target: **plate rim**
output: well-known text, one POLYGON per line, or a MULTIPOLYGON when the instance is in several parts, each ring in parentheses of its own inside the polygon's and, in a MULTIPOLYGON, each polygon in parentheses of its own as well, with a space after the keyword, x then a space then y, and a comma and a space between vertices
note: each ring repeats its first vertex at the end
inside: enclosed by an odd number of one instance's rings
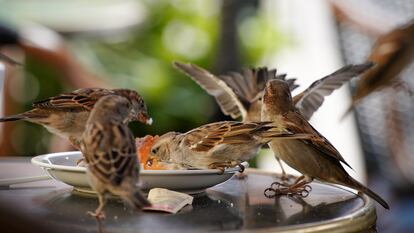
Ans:
MULTIPOLYGON (((31 159, 31 163, 40 167, 48 169, 69 171, 78 172, 86 172, 86 168, 84 167, 69 166, 50 163, 44 162, 42 160, 58 156, 71 156, 81 154, 81 151, 68 151, 66 152, 60 152, 44 154, 36 156, 31 159)), ((214 174, 219 175, 223 174, 220 169, 215 169, 193 170, 148 170, 140 169, 140 175, 183 175, 203 175, 214 174)), ((225 169, 223 173, 235 173, 241 169, 238 165, 237 166, 230 168, 225 169)), ((245 168, 249 167, 249 163, 245 161, 241 163, 245 168)))

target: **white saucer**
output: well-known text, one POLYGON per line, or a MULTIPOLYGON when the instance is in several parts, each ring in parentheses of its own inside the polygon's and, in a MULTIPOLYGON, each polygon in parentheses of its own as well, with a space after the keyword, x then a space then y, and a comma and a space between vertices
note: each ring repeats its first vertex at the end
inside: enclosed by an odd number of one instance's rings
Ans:
MULTIPOLYGON (((241 168, 237 166, 235 167, 226 169, 224 173, 220 175, 221 171, 218 169, 196 170, 145 170, 141 169, 140 178, 140 182, 143 188, 147 190, 157 187, 184 192, 193 193, 200 192, 205 189, 224 182, 232 177, 241 168)), ((86 175, 86 168, 76 166, 76 161, 82 157, 82 154, 78 151, 68 152, 54 153, 36 156, 31 161, 32 163, 41 167, 46 170, 51 177, 57 180, 72 186, 77 190, 83 192, 92 192, 86 175)), ((241 164, 248 168, 249 163, 245 162, 241 164)))

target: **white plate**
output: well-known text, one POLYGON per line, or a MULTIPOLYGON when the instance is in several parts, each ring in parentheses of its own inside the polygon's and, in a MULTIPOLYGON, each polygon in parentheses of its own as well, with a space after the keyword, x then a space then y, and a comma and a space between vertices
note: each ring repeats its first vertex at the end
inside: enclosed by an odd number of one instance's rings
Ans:
MULTIPOLYGON (((216 169, 200 170, 141 170, 140 177, 140 182, 146 190, 157 187, 191 193, 203 191, 205 189, 221 183, 231 178, 240 168, 237 166, 233 168, 226 169, 224 173, 220 175, 220 170, 216 169)), ((86 192, 91 192, 90 186, 86 174, 86 168, 76 166, 76 161, 82 157, 82 154, 78 151, 73 152, 68 152, 54 153, 37 156, 32 158, 31 162, 45 169, 52 178, 72 186, 79 191, 86 192)), ((241 164, 248 168, 248 163, 245 162, 241 164)))

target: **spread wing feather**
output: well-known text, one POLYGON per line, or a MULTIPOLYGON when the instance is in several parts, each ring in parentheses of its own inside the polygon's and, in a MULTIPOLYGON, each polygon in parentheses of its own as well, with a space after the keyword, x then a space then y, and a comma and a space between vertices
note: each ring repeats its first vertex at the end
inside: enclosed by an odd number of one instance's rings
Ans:
POLYGON ((321 79, 314 82, 305 90, 301 93, 297 95, 293 98, 294 103, 296 107, 307 120, 309 120, 315 111, 321 106, 324 101, 324 98, 340 87, 351 79, 361 74, 373 66, 371 62, 361 64, 357 65, 348 65, 321 79))
POLYGON ((98 100, 103 96, 114 93, 110 90, 97 88, 86 88, 84 89, 80 89, 70 93, 67 93, 52 97, 46 99, 41 101, 35 102, 31 105, 35 108, 44 109, 71 109, 74 111, 90 111, 98 100))

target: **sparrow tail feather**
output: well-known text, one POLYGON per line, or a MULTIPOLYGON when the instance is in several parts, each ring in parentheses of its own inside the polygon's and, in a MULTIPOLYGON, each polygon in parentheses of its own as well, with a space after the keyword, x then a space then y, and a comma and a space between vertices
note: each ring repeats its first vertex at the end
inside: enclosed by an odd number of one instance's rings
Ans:
POLYGON ((365 193, 367 195, 372 198, 386 209, 389 210, 389 206, 387 202, 377 194, 373 191, 368 188, 356 180, 349 176, 348 177, 348 182, 344 183, 344 185, 354 188, 361 192, 365 193))
POLYGON ((261 132, 257 135, 259 136, 266 139, 272 139, 276 138, 283 139, 299 139, 304 140, 313 138, 312 137, 312 135, 303 133, 296 134, 285 132, 266 131, 265 132, 261 132))
POLYGON ((14 115, 1 118, 0 117, 0 122, 14 121, 21 120, 26 118, 25 116, 18 114, 20 115, 14 115))

